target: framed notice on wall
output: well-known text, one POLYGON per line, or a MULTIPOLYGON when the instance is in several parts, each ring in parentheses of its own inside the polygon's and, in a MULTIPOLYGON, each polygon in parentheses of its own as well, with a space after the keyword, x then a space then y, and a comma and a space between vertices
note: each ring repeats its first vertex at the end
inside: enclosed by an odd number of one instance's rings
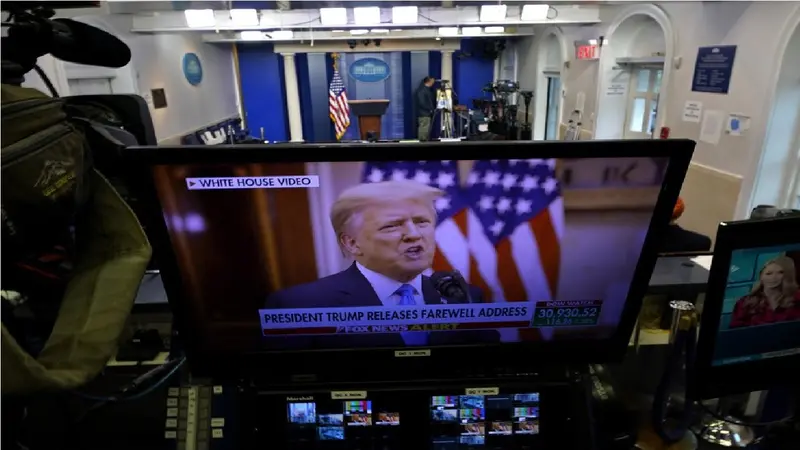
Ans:
POLYGON ((726 46, 699 47, 692 82, 692 91, 699 92, 726 94, 728 93, 736 52, 737 46, 733 45, 726 46))

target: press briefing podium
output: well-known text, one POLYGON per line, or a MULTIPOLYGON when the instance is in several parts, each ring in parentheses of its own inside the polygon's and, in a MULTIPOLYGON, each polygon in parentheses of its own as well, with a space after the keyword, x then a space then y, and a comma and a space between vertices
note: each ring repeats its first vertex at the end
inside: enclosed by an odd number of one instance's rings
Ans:
POLYGON ((351 112, 358 117, 358 127, 361 140, 368 140, 367 134, 370 132, 374 133, 374 139, 380 139, 381 135, 381 118, 388 108, 389 100, 383 99, 376 100, 349 100, 348 102, 351 112))

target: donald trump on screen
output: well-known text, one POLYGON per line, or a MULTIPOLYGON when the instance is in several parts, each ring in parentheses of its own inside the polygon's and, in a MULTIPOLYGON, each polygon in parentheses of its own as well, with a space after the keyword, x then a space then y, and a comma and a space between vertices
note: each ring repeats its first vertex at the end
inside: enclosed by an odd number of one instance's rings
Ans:
MULTIPOLYGON (((287 288, 273 294, 267 299, 266 309, 375 306, 402 306, 456 303, 460 301, 442 297, 429 277, 422 273, 431 268, 436 248, 435 236, 436 216, 434 201, 445 193, 441 190, 418 182, 403 180, 356 185, 342 192, 330 211, 331 223, 341 251, 355 262, 343 271, 312 282, 287 288)), ((472 301, 480 301, 481 293, 477 288, 469 286, 472 301)))

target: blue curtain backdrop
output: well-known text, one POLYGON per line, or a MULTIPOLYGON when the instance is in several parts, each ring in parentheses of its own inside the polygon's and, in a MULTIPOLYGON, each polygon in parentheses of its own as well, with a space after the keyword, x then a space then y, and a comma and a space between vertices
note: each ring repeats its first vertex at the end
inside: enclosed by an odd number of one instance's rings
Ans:
POLYGON ((482 40, 474 39, 462 39, 461 44, 462 53, 454 55, 453 68, 453 87, 458 96, 460 104, 467 105, 468 108, 472 109, 472 100, 478 98, 483 98, 485 95, 482 90, 485 85, 493 81, 494 69, 494 61, 483 56, 483 50, 484 44, 482 40))
POLYGON ((284 78, 283 57, 273 52, 272 44, 237 44, 241 82, 241 91, 247 126, 252 136, 260 137, 260 128, 264 129, 265 139, 272 141, 288 141, 289 137, 284 78))
MULTIPOLYGON (((425 75, 441 78, 441 53, 437 51, 417 51, 413 52, 343 53, 340 62, 340 70, 350 99, 389 99, 390 104, 382 123, 382 137, 386 139, 416 138, 417 131, 414 92, 425 75), (390 75, 386 80, 374 83, 360 82, 349 76, 348 66, 357 60, 370 57, 380 59, 389 65, 390 75)), ((253 136, 259 136, 259 128, 264 127, 266 138, 272 141, 289 141, 289 135, 282 56, 273 52, 272 44, 238 44, 243 103, 248 127, 253 136)), ((321 53, 295 54, 300 95, 304 139, 308 142, 334 142, 334 134, 328 111, 328 90, 332 74, 332 59, 330 54, 321 53)), ((483 58, 481 41, 464 39, 461 49, 472 56, 453 55, 453 87, 457 93, 459 102, 471 108, 473 98, 482 98, 482 87, 493 79, 493 60, 483 58)), ((358 139, 357 117, 351 117, 351 125, 344 139, 358 139)))
MULTIPOLYGON (((404 98, 406 94, 403 81, 403 58, 401 52, 385 52, 383 53, 343 53, 339 62, 339 70, 346 87, 348 99, 353 100, 386 99, 390 101, 388 108, 382 120, 381 139, 402 139, 405 134, 404 105, 404 98), (349 66, 362 58, 376 58, 388 64, 390 72, 389 77, 383 81, 373 82, 360 82, 349 75, 349 66)), ((357 124, 357 117, 351 115, 351 125, 346 132, 343 140, 359 139, 359 132, 357 124)))

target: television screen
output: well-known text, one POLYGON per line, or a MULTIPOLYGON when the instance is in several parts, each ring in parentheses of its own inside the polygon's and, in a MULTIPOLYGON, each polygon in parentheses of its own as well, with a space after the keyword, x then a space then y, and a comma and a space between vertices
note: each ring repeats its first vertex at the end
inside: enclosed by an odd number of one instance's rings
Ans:
MULTIPOLYGON (((649 157, 469 160, 168 164, 153 165, 153 179, 182 284, 183 295, 195 317, 208 325, 209 345, 217 351, 277 351, 307 349, 376 348, 524 342, 548 342, 609 339, 617 330, 670 158, 649 157)), ((448 420, 452 411, 482 409, 475 402, 439 410, 436 420, 448 420)))
POLYGON ((721 319, 719 325, 712 365, 720 366, 784 356, 800 354, 800 289, 797 284, 800 277, 800 242, 786 245, 733 250, 731 255, 721 319))

